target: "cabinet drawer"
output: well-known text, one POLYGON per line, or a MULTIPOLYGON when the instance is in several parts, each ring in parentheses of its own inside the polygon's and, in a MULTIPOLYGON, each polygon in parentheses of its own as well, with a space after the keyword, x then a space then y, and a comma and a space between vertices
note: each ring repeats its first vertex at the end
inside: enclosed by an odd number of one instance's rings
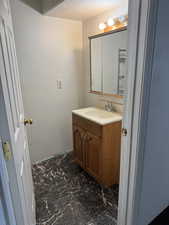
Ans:
POLYGON ((73 124, 74 124, 86 130, 91 132, 93 134, 100 137, 102 136, 102 126, 96 123, 86 119, 77 115, 73 114, 72 116, 73 120, 73 124))

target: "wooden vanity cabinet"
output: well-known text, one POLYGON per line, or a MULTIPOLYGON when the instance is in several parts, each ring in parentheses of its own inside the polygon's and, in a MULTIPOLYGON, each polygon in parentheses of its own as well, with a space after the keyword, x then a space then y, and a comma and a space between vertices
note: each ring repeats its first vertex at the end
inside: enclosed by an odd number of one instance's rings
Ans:
POLYGON ((74 159, 76 163, 80 165, 83 169, 91 175, 100 183, 106 186, 111 186, 115 184, 119 183, 120 158, 121 128, 121 121, 120 121, 105 125, 100 125, 77 115, 73 114, 73 129, 74 151, 74 159))

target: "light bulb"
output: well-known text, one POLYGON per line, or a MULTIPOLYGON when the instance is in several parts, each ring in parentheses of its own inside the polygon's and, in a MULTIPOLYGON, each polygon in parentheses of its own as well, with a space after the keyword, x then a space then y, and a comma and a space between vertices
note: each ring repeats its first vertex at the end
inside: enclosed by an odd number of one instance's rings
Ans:
POLYGON ((106 24, 104 23, 100 23, 99 25, 99 29, 102 30, 104 30, 106 28, 106 24))
POLYGON ((129 25, 128 24, 128 22, 126 21, 122 24, 125 26, 129 25))
POLYGON ((115 22, 113 18, 109 18, 107 22, 108 26, 112 26, 116 23, 115 22))

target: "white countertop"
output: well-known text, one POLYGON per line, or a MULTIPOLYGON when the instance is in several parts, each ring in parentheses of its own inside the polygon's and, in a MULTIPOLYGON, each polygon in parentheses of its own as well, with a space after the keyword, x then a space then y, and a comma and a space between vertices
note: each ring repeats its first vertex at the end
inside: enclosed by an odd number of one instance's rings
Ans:
POLYGON ((97 123, 101 125, 105 125, 110 123, 117 122, 122 120, 122 115, 116 112, 108 112, 102 109, 97 108, 93 107, 90 107, 81 109, 75 110, 73 110, 72 113, 87 119, 97 123))

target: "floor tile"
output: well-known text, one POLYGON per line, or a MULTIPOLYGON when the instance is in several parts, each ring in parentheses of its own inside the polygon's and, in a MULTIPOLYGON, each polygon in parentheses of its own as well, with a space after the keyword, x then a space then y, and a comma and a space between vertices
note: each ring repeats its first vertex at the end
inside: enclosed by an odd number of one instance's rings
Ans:
POLYGON ((61 155, 34 165, 33 168, 33 177, 35 190, 36 206, 37 225, 116 225, 117 215, 118 193, 118 187, 119 186, 115 185, 111 188, 106 188, 101 186, 90 176, 77 165, 73 161, 72 153, 68 153, 70 154, 61 155))

